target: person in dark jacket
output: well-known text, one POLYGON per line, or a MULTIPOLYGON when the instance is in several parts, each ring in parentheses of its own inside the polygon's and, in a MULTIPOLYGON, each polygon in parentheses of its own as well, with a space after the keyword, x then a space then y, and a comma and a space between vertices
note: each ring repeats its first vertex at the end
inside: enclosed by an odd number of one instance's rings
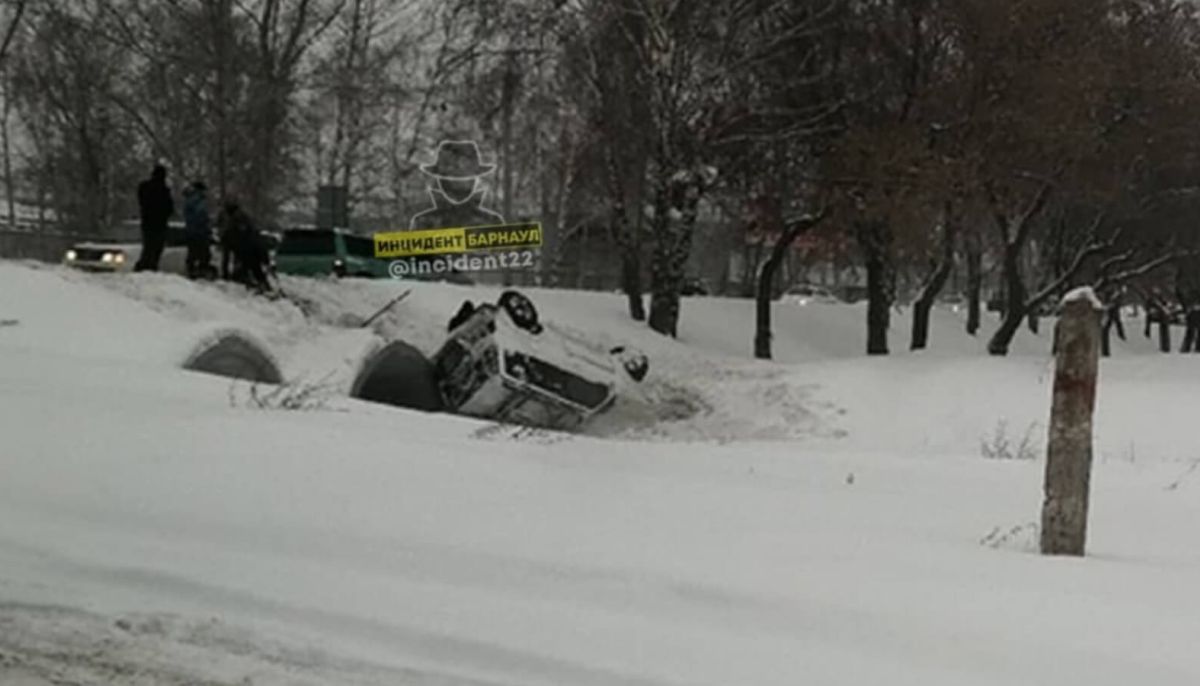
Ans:
POLYGON ((1200 353, 1200 294, 1193 292, 1186 299, 1181 294, 1180 299, 1183 307, 1185 328, 1185 337, 1180 353, 1200 353))
POLYGON ((219 222, 221 233, 222 261, 221 270, 222 278, 240 282, 251 288, 263 292, 271 290, 271 285, 266 273, 268 258, 264 243, 250 216, 235 199, 228 199, 225 204, 219 222))
POLYGON ((190 278, 211 278, 213 270, 211 262, 212 223, 208 207, 206 184, 201 181, 196 181, 184 191, 184 217, 185 227, 184 232, 187 245, 187 273, 190 278))
POLYGON ((175 210, 171 191, 167 184, 167 172, 165 167, 160 164, 153 168, 151 178, 141 183, 138 188, 138 197, 140 210, 142 239, 143 244, 141 257, 135 266, 135 271, 157 271, 160 259, 165 245, 168 222, 175 210))
POLYGON ((1108 296, 1104 311, 1102 326, 1102 355, 1106 357, 1111 356, 1111 330, 1115 327, 1118 336, 1122 341, 1127 340, 1121 316, 1121 309, 1124 296, 1124 289, 1119 290, 1113 289, 1108 296))
POLYGON ((1142 295, 1145 303, 1145 318, 1144 335, 1149 339, 1152 325, 1157 325, 1159 333, 1159 348, 1161 353, 1167 353, 1171 352, 1170 335, 1170 329, 1173 317, 1170 304, 1161 289, 1155 288, 1147 295, 1142 295))

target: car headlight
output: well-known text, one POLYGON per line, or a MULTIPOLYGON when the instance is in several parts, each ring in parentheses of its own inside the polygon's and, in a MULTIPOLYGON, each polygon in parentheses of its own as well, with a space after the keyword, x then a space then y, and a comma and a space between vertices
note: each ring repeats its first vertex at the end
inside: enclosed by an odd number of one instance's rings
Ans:
POLYGON ((339 268, 344 266, 344 261, 341 259, 336 259, 333 261, 333 265, 335 268, 339 268))
POLYGON ((77 258, 77 254, 75 250, 71 249, 66 251, 65 256, 66 261, 75 261, 77 258))
POLYGON ((101 261, 105 263, 110 263, 114 261, 114 257, 113 253, 106 252, 102 254, 101 261))
POLYGON ((124 263, 125 259, 124 253, 113 253, 113 262, 119 264, 124 263))

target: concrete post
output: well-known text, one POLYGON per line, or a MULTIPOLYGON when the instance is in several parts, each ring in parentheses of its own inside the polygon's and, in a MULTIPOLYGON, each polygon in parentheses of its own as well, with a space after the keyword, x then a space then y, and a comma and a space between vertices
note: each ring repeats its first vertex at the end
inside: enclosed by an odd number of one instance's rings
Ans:
POLYGON ((1093 420, 1100 349, 1100 316, 1102 308, 1091 289, 1084 287, 1065 296, 1055 332, 1056 366, 1044 486, 1045 496, 1042 513, 1041 554, 1083 556, 1085 552, 1092 456, 1093 420))

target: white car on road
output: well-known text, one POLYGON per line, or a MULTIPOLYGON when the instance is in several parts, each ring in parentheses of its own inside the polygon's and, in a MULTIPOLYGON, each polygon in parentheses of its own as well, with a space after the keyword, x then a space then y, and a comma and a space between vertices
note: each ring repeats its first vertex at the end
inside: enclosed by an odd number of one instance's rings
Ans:
MULTIPOLYGON (((65 252, 63 262, 70 267, 88 271, 103 272, 131 272, 142 255, 142 246, 140 241, 130 240, 128 241, 90 241, 77 243, 65 252)), ((158 271, 186 275, 186 255, 187 251, 181 226, 172 224, 168 227, 166 243, 159 262, 158 271)))
POLYGON ((807 305, 811 303, 832 304, 838 304, 842 302, 828 289, 820 285, 802 283, 792 287, 785 292, 782 298, 784 302, 801 305, 807 305))

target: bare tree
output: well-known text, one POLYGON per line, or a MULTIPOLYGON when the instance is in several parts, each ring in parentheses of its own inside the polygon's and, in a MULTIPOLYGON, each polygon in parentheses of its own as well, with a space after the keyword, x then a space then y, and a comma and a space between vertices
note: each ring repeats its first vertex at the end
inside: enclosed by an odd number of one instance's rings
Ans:
POLYGON ((388 203, 377 200, 389 185, 389 143, 393 130, 393 108, 399 109, 409 102, 399 69, 402 58, 411 56, 415 38, 406 25, 414 10, 411 0, 349 0, 323 43, 312 70, 313 94, 303 103, 314 124, 311 135, 316 144, 316 175, 322 183, 347 187, 353 216, 359 206, 368 214, 363 219, 369 222, 374 218, 397 223, 398 217, 386 217, 388 203))
POLYGON ((247 106, 248 126, 253 132, 248 148, 244 186, 241 192, 247 206, 262 215, 272 215, 279 202, 278 194, 296 162, 288 152, 295 150, 289 126, 302 60, 313 45, 332 24, 347 0, 294 0, 286 3, 281 0, 256 0, 235 2, 237 9, 249 22, 252 38, 250 42, 249 91, 247 106))
POLYGON ((2 38, 0 38, 0 66, 3 64, 14 42, 28 3, 27 0, 5 0, 2 5, 4 11, 0 14, 6 19, 7 25, 3 30, 2 38))
POLYGON ((30 38, 13 64, 13 93, 23 121, 39 121, 32 139, 51 186, 47 189, 53 200, 56 216, 74 228, 99 233, 107 229, 131 199, 124 193, 131 182, 127 163, 132 135, 110 98, 126 63, 121 53, 99 39, 97 27, 84 14, 68 4, 47 2, 30 11, 30 38))
POLYGON ((3 95, 3 104, 0 113, 0 148, 2 146, 4 183, 9 226, 16 226, 16 187, 14 175, 12 143, 11 137, 12 103, 12 84, 6 59, 13 46, 27 6, 27 0, 8 0, 3 4, 4 10, 3 15, 7 23, 3 31, 3 37, 0 41, 0 89, 3 95))

